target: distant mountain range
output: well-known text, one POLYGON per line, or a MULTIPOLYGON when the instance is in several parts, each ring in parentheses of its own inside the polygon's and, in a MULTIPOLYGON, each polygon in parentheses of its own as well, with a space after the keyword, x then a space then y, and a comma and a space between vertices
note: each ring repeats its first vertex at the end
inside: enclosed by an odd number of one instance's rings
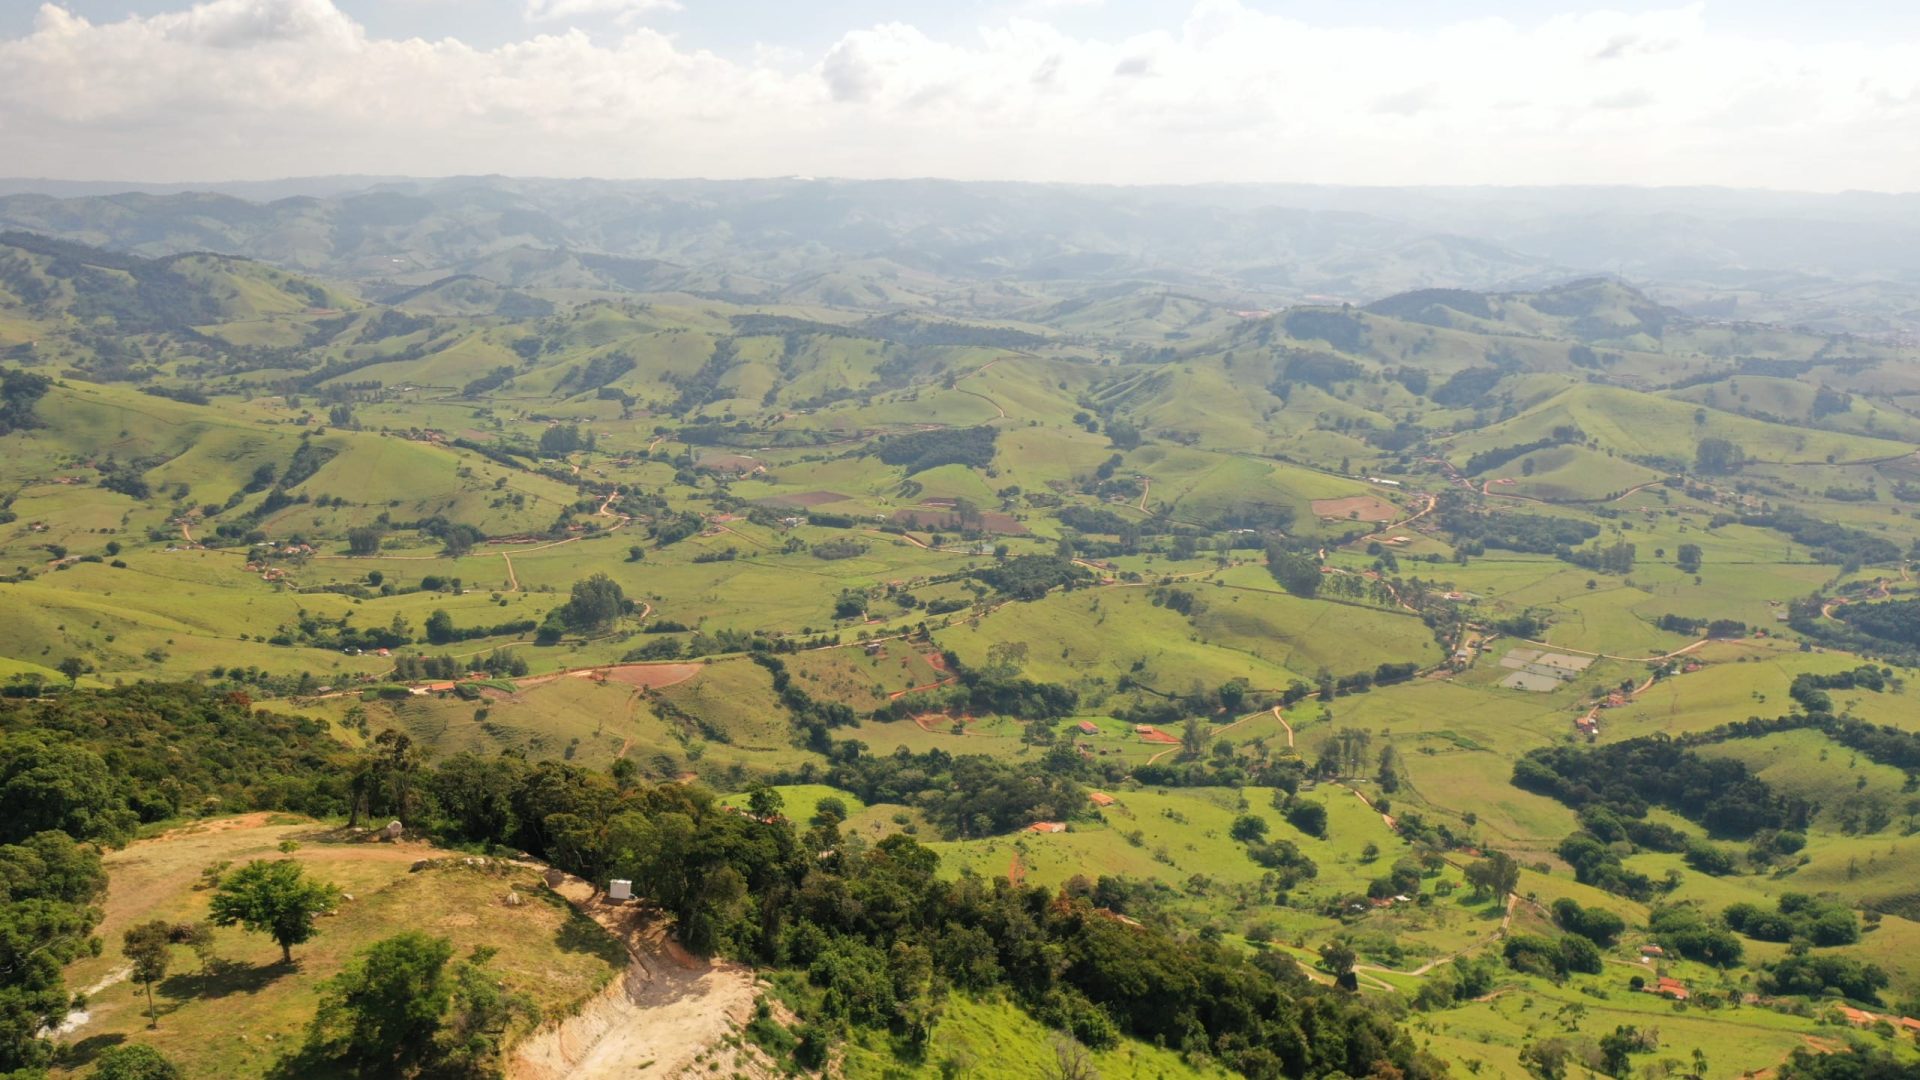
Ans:
POLYGON ((1153 284, 1220 303, 1265 307, 1308 300, 1365 302, 1412 289, 1523 290, 1602 272, 1634 280, 1663 302, 1704 317, 1802 323, 1827 331, 1904 334, 1920 331, 1920 196, 1779 193, 1714 189, 1552 188, 1355 188, 1284 185, 1117 187, 910 180, 599 181, 475 177, 436 179, 334 177, 211 185, 142 185, 0 179, 0 229, 20 229, 147 256, 203 251, 250 256, 287 268, 402 291, 458 274, 518 289, 584 293, 681 291, 743 300, 889 309, 934 305, 992 315, 1073 299, 1119 283, 1153 284))

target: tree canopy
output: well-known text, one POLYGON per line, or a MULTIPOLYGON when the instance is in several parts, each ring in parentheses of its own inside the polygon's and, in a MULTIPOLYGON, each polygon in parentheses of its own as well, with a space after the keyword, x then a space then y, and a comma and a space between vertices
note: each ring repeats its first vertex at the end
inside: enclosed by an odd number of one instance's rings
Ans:
POLYGON ((304 943, 315 935, 317 917, 340 902, 340 891, 334 886, 309 879, 299 864, 290 860, 253 860, 222 879, 210 903, 210 917, 217 926, 243 925, 249 931, 268 934, 283 950, 283 962, 292 963, 291 946, 304 943))

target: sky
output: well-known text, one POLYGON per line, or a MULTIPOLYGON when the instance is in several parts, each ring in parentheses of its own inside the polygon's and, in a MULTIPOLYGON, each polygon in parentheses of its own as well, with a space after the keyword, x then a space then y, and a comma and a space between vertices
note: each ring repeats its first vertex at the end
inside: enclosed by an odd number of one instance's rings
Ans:
POLYGON ((177 183, 342 174, 717 177, 792 175, 1139 183, 1552 184, 1716 185, 1807 190, 1920 191, 1920 4, 1861 0, 1610 0, 591 0, 0 0, 0 175, 177 183))

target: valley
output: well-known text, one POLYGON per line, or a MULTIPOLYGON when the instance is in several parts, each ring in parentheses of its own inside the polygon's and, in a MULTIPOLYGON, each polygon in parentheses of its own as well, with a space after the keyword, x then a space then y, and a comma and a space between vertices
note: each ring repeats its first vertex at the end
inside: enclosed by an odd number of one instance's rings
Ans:
POLYGON ((328 981, 387 930, 440 929, 538 1007, 488 1029, 505 1075, 1039 1076, 1084 1052, 1102 1076, 1773 1075, 1796 1049, 1890 1055, 1911 1067, 1920 994, 1920 687, 1920 449, 1915 346, 1899 336, 1702 318, 1613 277, 1506 290, 1413 289, 1355 307, 1046 277, 1014 300, 963 304, 888 265, 755 286, 599 256, 537 263, 511 251, 391 278, 353 272, 353 252, 277 265, 232 254, 114 250, 15 232, 0 247, 0 788, 32 810, 0 839, 17 847, 45 827, 105 845, 104 952, 64 964, 65 988, 97 987, 40 1064, 77 1077, 120 1041, 150 1041, 193 1076, 255 1076, 295 1058, 328 981), (162 980, 158 1035, 115 950, 135 919, 201 917, 201 866, 276 852, 352 892, 294 970, 257 937, 218 931, 224 974, 162 980), (651 961, 728 980, 710 1010, 626 985, 640 936, 651 961), (726 1016, 656 1068, 646 1028, 726 1016), (98 783, 27 798, 66 746, 98 783), (648 899, 644 927, 603 903, 614 878, 648 899), (392 819, 408 837, 396 847, 348 829, 392 819), (625 1034, 574 1045, 584 1017, 625 1034))

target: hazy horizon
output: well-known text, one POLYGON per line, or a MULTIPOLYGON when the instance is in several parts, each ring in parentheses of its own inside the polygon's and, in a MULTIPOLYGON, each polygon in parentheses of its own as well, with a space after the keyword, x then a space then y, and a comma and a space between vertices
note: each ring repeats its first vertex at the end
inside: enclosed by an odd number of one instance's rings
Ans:
POLYGON ((630 184, 812 182, 862 184, 885 183, 939 183, 969 185, 1027 185, 1045 187, 1128 190, 1233 188, 1240 189, 1317 189, 1368 191, 1491 192, 1500 191, 1676 193, 1719 192, 1822 198, 1857 196, 1897 199, 1920 196, 1920 186, 1898 190, 1850 188, 1828 190, 1727 183, 1660 184, 1612 183, 1354 183, 1284 180, 1205 180, 1158 182, 1031 180, 1012 178, 968 178, 930 174, 874 177, 824 174, 700 175, 574 175, 498 172, 430 174, 341 172, 242 177, 139 178, 123 176, 0 175, 0 188, 12 193, 30 192, 34 184, 209 191, 224 188, 310 184, 338 185, 341 192, 357 190, 347 184, 366 186, 396 183, 443 183, 466 180, 493 180, 529 183, 585 183, 630 184))
POLYGON ((1782 191, 1908 193, 1920 188, 1920 16, 1867 2, 1823 4, 1816 19, 1785 4, 1479 0, 1442 11, 1400 0, 1335 5, 1299 0, 1020 0, 911 6, 840 0, 795 11, 760 0, 405 0, 72 0, 0 12, 0 128, 23 172, 48 177, 188 177, 161 183, 197 184, 334 175, 445 176, 523 173, 606 178, 811 176, 1141 184, 1290 183, 1348 186, 1703 186, 1782 191))

